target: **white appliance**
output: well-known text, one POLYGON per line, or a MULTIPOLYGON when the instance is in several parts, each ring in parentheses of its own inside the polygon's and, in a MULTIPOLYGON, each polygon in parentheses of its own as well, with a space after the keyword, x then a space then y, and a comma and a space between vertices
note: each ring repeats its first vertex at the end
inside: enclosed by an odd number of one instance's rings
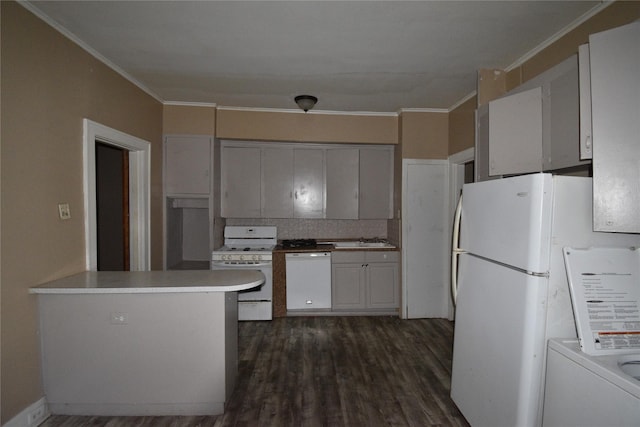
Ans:
POLYGON ((272 252, 277 242, 277 228, 273 226, 226 226, 224 232, 224 246, 213 252, 211 256, 211 270, 236 269, 257 270, 263 273, 265 277, 265 282, 262 286, 246 291, 238 292, 238 320, 272 320, 273 279, 272 266, 272 252))
POLYGON ((546 343, 549 338, 577 337, 562 253, 563 246, 639 246, 640 236, 592 232, 592 180, 587 178, 533 174, 464 185, 459 234, 459 248, 454 238, 453 262, 457 256, 457 286, 457 293, 451 389, 451 397, 472 426, 540 426, 542 421, 546 343))
POLYGON ((577 248, 565 247, 563 251, 577 326, 578 340, 556 339, 549 340, 548 349, 543 418, 543 425, 547 427, 636 426, 640 425, 640 286, 640 248, 577 248))
POLYGON ((640 375, 640 358, 639 354, 622 356, 618 355, 590 356, 582 351, 577 340, 551 339, 548 345, 548 351, 543 423, 543 427, 637 427, 640 423, 640 376, 634 377, 623 371, 624 367, 635 369, 635 374, 640 375))
POLYGON ((331 252, 303 252, 301 253, 289 253, 285 255, 286 261, 286 282, 287 310, 322 310, 331 309, 331 252))

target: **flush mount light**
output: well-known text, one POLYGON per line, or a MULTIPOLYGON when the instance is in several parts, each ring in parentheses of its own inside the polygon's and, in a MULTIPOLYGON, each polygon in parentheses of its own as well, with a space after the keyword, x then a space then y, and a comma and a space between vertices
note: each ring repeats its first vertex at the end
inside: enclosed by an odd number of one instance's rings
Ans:
POLYGON ((318 100, 315 96, 307 95, 299 95, 294 98, 294 99, 296 103, 302 110, 306 112, 314 107, 318 100))

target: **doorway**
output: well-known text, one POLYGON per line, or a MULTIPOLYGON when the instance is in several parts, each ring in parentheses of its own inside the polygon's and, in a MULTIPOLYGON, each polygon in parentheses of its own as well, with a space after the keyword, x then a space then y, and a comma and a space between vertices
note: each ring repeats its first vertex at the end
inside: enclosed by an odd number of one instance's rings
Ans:
MULTIPOLYGON (((121 176, 127 176, 128 184, 123 182, 121 188, 126 187, 128 192, 128 238, 123 237, 123 246, 128 244, 129 271, 145 271, 150 270, 150 143, 146 141, 84 118, 84 193, 86 256, 86 270, 91 271, 98 271, 98 209, 97 198, 98 188, 96 167, 97 147, 100 143, 112 148, 120 159, 122 170, 121 176), (122 160, 123 152, 127 155, 126 161, 122 160)), ((121 233, 124 227, 121 222, 119 229, 121 233)), ((122 213, 119 217, 124 219, 126 214, 122 213)))
POLYGON ((128 164, 129 160, 128 151, 122 148, 96 141, 95 151, 96 167, 97 243, 97 271, 129 271, 130 267, 129 240, 129 171, 128 164))

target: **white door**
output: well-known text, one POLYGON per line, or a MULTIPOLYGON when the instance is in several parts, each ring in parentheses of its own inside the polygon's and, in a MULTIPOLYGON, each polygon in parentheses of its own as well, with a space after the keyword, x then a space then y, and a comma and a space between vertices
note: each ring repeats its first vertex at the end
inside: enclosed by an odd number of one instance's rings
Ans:
POLYGON ((640 40, 640 20, 627 25, 590 36, 591 95, 592 107, 594 222, 594 229, 598 231, 617 232, 640 232, 640 193, 639 189, 640 175, 640 146, 638 138, 640 131, 640 50, 638 40, 640 40))
POLYGON ((209 194, 211 186, 211 136, 192 136, 174 135, 165 137, 164 150, 164 186, 166 194, 209 194))
POLYGON ((527 91, 503 97, 489 103, 489 175, 500 175, 533 172, 542 171, 542 141, 543 137, 542 116, 542 89, 538 87, 527 91))
POLYGON ((261 189, 260 185, 261 173, 261 153, 260 148, 224 146, 222 150, 222 163, 221 167, 222 181, 222 199, 221 208, 223 217, 238 218, 259 218, 261 214, 261 189))
POLYGON ((455 324, 451 392, 451 397, 472 426, 535 426, 538 413, 538 404, 542 375, 542 364, 545 356, 544 321, 547 279, 528 275, 463 253, 460 257, 459 270, 459 283, 455 324))
POLYGON ((261 170, 262 178, 261 186, 262 194, 261 200, 262 210, 262 217, 267 218, 293 218, 293 185, 294 163, 293 149, 289 147, 284 148, 266 148, 262 149, 261 163, 262 171, 261 170))
POLYGON ((323 149, 294 149, 294 218, 323 218, 325 201, 324 196, 325 192, 325 188, 324 184, 325 156, 323 149))
POLYGON ((403 318, 427 318, 446 317, 449 291, 449 277, 448 272, 449 264, 448 241, 450 233, 448 207, 448 161, 403 159, 402 258, 403 262, 402 287, 402 301, 401 312, 403 318))
POLYGON ((359 185, 359 149, 329 149, 326 153, 326 219, 358 219, 359 211, 359 201, 358 197, 359 185))
POLYGON ((382 219, 393 218, 393 149, 360 148, 359 153, 359 211, 358 215, 359 219, 382 219))
POLYGON ((547 272, 549 267, 549 255, 551 226, 552 178, 550 174, 533 174, 463 185, 463 198, 460 237, 460 247, 468 252, 528 271, 539 272, 547 272))

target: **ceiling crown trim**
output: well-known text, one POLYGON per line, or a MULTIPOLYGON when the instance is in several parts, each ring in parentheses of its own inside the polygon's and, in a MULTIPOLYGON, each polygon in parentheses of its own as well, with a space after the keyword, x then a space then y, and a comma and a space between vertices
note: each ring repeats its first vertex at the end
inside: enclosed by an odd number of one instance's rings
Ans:
POLYGON ((121 68, 102 55, 90 46, 81 40, 74 34, 62 26, 50 17, 28 1, 18 0, 18 4, 19 4, 42 20, 47 24, 79 46, 81 48, 111 69, 161 103, 164 101, 159 96, 139 81, 133 77, 121 68))

